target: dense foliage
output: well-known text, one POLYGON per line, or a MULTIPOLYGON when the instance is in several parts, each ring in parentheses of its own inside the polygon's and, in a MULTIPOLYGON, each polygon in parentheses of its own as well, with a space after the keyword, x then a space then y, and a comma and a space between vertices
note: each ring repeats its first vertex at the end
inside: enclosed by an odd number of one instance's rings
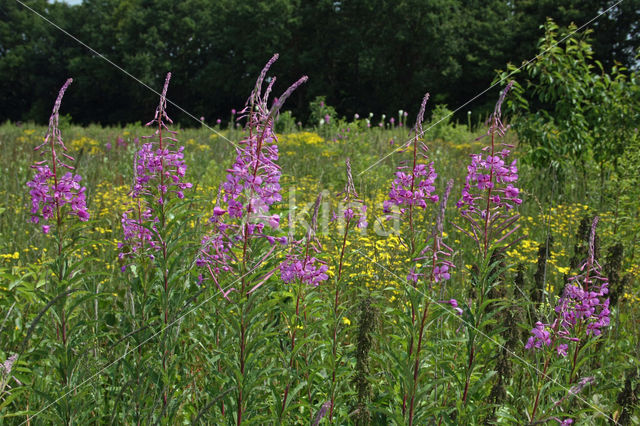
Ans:
MULTIPOLYGON (((309 102, 320 95, 343 116, 380 114, 409 108, 414 115, 418 106, 407 104, 429 85, 435 103, 458 107, 481 91, 507 61, 518 65, 536 55, 535 45, 546 17, 551 17, 561 26, 582 25, 613 4, 615 0, 520 0, 464 1, 460 0, 342 1, 259 0, 243 1, 221 0, 85 0, 79 7, 39 0, 29 0, 24 3, 96 51, 92 52, 18 3, 4 0, 0 8, 0 119, 45 122, 50 108, 46 100, 56 96, 51 87, 71 75, 75 79, 65 111, 77 123, 126 123, 145 120, 144 112, 154 107, 147 89, 96 55, 100 53, 151 87, 158 87, 164 79, 164 70, 170 69, 182 78, 173 84, 171 100, 210 123, 219 118, 227 123, 230 110, 243 103, 259 67, 273 51, 288 51, 276 67, 283 83, 309 73, 309 84, 297 92, 287 105, 297 119, 307 123, 309 102)), ((635 64, 640 4, 637 0, 625 0, 590 25, 594 30, 594 56, 609 71, 616 61, 627 67, 635 64)), ((483 97, 468 107, 483 115, 490 112, 492 103, 483 97)), ((192 119, 177 111, 173 118, 194 126, 192 119)))

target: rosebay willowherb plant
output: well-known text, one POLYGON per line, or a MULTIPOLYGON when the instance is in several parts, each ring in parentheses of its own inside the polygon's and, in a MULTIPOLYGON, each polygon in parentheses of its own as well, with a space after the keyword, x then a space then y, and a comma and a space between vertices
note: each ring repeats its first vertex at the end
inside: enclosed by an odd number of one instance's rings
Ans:
MULTIPOLYGON (((136 363, 130 364, 136 375, 141 371, 146 371, 146 377, 138 377, 135 396, 136 402, 135 417, 139 420, 174 416, 179 405, 172 397, 177 388, 173 379, 180 373, 174 364, 176 344, 179 338, 179 326, 172 327, 179 306, 183 305, 185 297, 183 276, 190 265, 184 261, 185 251, 184 244, 189 234, 184 228, 189 212, 180 205, 185 190, 193 186, 184 180, 187 167, 184 158, 184 147, 175 148, 177 134, 167 126, 173 122, 166 113, 167 94, 171 73, 167 73, 163 88, 153 119, 145 125, 155 129, 153 135, 143 136, 143 142, 134 158, 134 177, 130 195, 134 206, 123 213, 121 221, 125 241, 119 244, 120 251, 119 258, 124 261, 123 272, 129 270, 131 299, 130 320, 134 330, 143 330, 151 324, 160 324, 162 329, 158 350, 138 350, 136 363), (155 391, 161 402, 146 399, 155 391), (154 414, 155 407, 159 407, 160 415, 154 414), (156 370, 157 363, 161 367, 156 370)), ((138 334, 141 343, 145 334, 138 334)))
MULTIPOLYGON (((422 125, 429 93, 423 97, 410 143, 412 156, 410 163, 402 162, 398 168, 387 199, 383 204, 383 209, 389 216, 398 215, 400 220, 406 220, 408 224, 406 231, 400 238, 407 251, 407 256, 411 261, 411 266, 406 277, 405 296, 409 311, 399 310, 398 314, 403 320, 403 330, 406 348, 405 359, 401 360, 396 370, 405 373, 398 376, 402 391, 402 416, 407 423, 413 424, 416 418, 415 414, 418 403, 418 384, 420 376, 421 354, 423 347, 423 340, 430 313, 430 306, 434 298, 434 287, 439 283, 442 291, 444 282, 450 278, 450 270, 454 266, 451 260, 454 251, 442 240, 445 206, 454 181, 448 182, 440 207, 435 213, 435 222, 431 227, 427 221, 426 209, 429 204, 439 202, 440 196, 435 193, 435 181, 438 175, 435 171, 434 162, 426 163, 428 147, 420 140, 424 133, 422 125), (417 207, 424 212, 422 221, 418 221, 417 207), (429 228, 432 229, 420 243, 419 237, 429 228)), ((458 302, 451 300, 457 306, 458 302)))
MULTIPOLYGON (((418 313, 422 311, 416 334, 414 329, 409 342, 409 360, 413 365, 413 373, 403 405, 407 399, 409 404, 407 416, 409 426, 414 424, 415 410, 418 404, 417 397, 421 363, 421 354, 430 305, 434 299, 433 295, 437 284, 441 287, 440 294, 444 294, 444 284, 450 277, 449 270, 455 266, 452 261, 453 255, 453 249, 446 244, 443 240, 445 212, 446 206, 454 180, 449 180, 441 201, 440 206, 431 235, 426 239, 424 247, 421 251, 419 256, 413 261, 425 264, 422 268, 416 269, 417 265, 412 268, 408 279, 413 282, 412 286, 407 286, 408 289, 416 289, 422 300, 415 303, 418 308, 418 313), (418 341, 413 355, 413 341, 418 341), (412 354, 416 361, 411 360, 412 354)), ((454 299, 445 302, 456 308, 458 302, 454 299)), ((414 306, 415 295, 409 294, 414 306)), ((416 323, 412 319, 412 324, 416 323)))
MULTIPOLYGON (((570 387, 577 382, 582 383, 582 379, 578 380, 579 374, 589 372, 584 360, 579 357, 587 351, 587 342, 600 336, 603 328, 609 326, 609 298, 604 296, 608 293, 608 279, 602 276, 601 268, 595 256, 596 227, 600 217, 596 216, 593 221, 590 233, 588 255, 581 267, 578 275, 570 277, 562 295, 555 306, 555 319, 550 324, 537 321, 525 346, 528 349, 538 349, 544 351, 545 360, 541 376, 537 378, 537 392, 530 415, 530 421, 535 421, 540 405, 542 392, 551 366, 552 357, 569 358, 569 367, 555 364, 559 369, 564 368, 568 373, 565 380, 570 387)), ((566 397, 544 412, 548 415, 552 408, 559 405, 566 397)), ((577 390, 569 393, 576 394, 577 390)))
POLYGON ((519 189, 513 185, 518 179, 516 160, 509 161, 511 145, 498 142, 497 138, 505 136, 508 128, 502 121, 501 108, 507 94, 514 82, 510 82, 501 93, 494 110, 488 121, 488 131, 484 137, 490 137, 490 142, 482 150, 487 154, 472 154, 461 198, 457 203, 458 210, 469 229, 453 224, 460 231, 474 241, 477 250, 471 274, 472 292, 475 296, 463 316, 467 323, 467 364, 461 400, 467 405, 469 389, 477 359, 477 341, 479 333, 485 334, 486 319, 496 312, 495 306, 487 302, 495 286, 501 285, 502 272, 500 267, 502 252, 519 240, 509 238, 521 227, 516 223, 520 215, 514 212, 514 208, 523 202, 519 197, 519 189))
MULTIPOLYGON (((75 215, 82 221, 86 221, 90 218, 86 206, 85 188, 80 185, 81 177, 69 171, 62 174, 65 169, 73 171, 73 167, 63 161, 74 161, 74 158, 67 154, 67 149, 63 141, 60 129, 58 127, 60 106, 65 92, 73 80, 69 78, 61 89, 55 102, 49 122, 49 127, 42 144, 35 148, 35 151, 40 151, 42 156, 49 154, 51 159, 37 162, 33 167, 36 171, 35 177, 26 184, 30 189, 32 223, 39 223, 42 219, 46 222, 54 218, 59 254, 62 250, 63 226, 66 216, 75 215)), ((51 226, 45 223, 41 226, 44 233, 48 233, 51 226)))
POLYGON ((304 327, 307 314, 306 297, 308 292, 307 287, 313 289, 328 280, 328 265, 321 260, 316 258, 322 251, 322 246, 316 235, 318 215, 322 199, 322 192, 316 199, 310 221, 304 238, 300 240, 293 239, 289 240, 289 251, 286 256, 286 260, 280 264, 281 280, 290 288, 289 293, 295 296, 295 308, 293 312, 283 311, 290 340, 290 346, 284 346, 284 359, 287 367, 284 381, 286 384, 282 398, 280 414, 280 422, 284 418, 287 411, 298 407, 292 403, 289 393, 291 385, 300 381, 303 376, 306 382, 306 402, 309 407, 313 407, 312 386, 310 382, 309 359, 309 351, 306 347, 302 347, 311 336, 308 328, 304 327))
POLYGON ((341 375, 339 370, 341 353, 339 353, 339 338, 342 313, 340 294, 343 290, 343 271, 349 232, 355 228, 363 229, 367 227, 366 213, 367 207, 356 191, 353 179, 350 160, 348 157, 345 162, 346 168, 346 181, 344 190, 337 195, 342 197, 342 202, 337 212, 333 211, 333 221, 342 225, 342 236, 339 247, 340 251, 337 262, 337 271, 334 276, 334 296, 332 314, 333 323, 331 353, 328 358, 331 381, 329 394, 330 398, 329 421, 333 421, 333 417, 336 401, 337 387, 341 384, 337 381, 341 375))
MULTIPOLYGON (((53 400, 57 416, 56 421, 71 422, 76 418, 76 411, 80 410, 81 398, 67 397, 57 400, 55 395, 74 385, 81 375, 78 366, 81 355, 78 352, 78 347, 82 346, 85 328, 72 312, 82 304, 70 299, 70 295, 85 290, 81 270, 84 259, 78 253, 79 225, 74 223, 75 219, 84 222, 89 220, 85 199, 86 188, 80 185, 81 177, 73 172, 74 168, 67 163, 75 160, 67 152, 59 127, 59 112, 64 93, 72 82, 70 77, 62 87, 55 102, 44 141, 35 150, 50 158, 37 162, 33 167, 36 171, 34 178, 27 183, 31 200, 31 222, 42 223, 43 234, 50 234, 52 225, 56 249, 54 258, 48 262, 50 272, 42 298, 48 302, 33 323, 22 345, 21 352, 26 351, 28 340, 36 325, 46 312, 50 311, 54 329, 51 340, 45 340, 55 355, 56 362, 53 366, 58 379, 50 382, 51 376, 35 384, 34 388, 45 396, 45 400, 53 400), (55 393, 48 393, 55 388, 55 393), (48 390, 44 384, 51 386, 48 390)), ((90 294, 84 300, 94 297, 90 294)))
MULTIPOLYGON (((227 402, 234 407, 235 422, 239 425, 252 413, 257 415, 256 404, 258 400, 253 389, 259 385, 259 379, 270 371, 270 367, 257 367, 257 361, 263 354, 268 333, 256 325, 265 308, 265 299, 260 297, 258 290, 279 270, 289 279, 296 274, 295 263, 289 259, 280 267, 274 264, 274 253, 277 244, 284 245, 288 242, 286 236, 278 234, 280 225, 280 215, 271 210, 282 199, 280 181, 281 171, 277 162, 279 157, 277 136, 273 130, 275 116, 291 93, 308 79, 304 76, 291 86, 269 108, 268 99, 276 78, 271 79, 264 93, 263 86, 268 70, 279 57, 276 53, 262 70, 244 109, 238 113, 240 117, 246 119, 245 136, 236 149, 236 159, 222 184, 222 206, 217 205, 210 220, 212 227, 210 232, 203 238, 197 264, 205 270, 206 279, 214 282, 224 298, 230 303, 228 311, 222 310, 221 319, 235 335, 226 337, 234 340, 236 348, 225 361, 229 368, 237 372, 226 385, 235 389, 236 398, 227 402)), ((322 277, 322 266, 316 267, 309 259, 300 272, 300 278, 319 281, 322 277)), ((283 406, 287 403, 284 397, 283 406)))

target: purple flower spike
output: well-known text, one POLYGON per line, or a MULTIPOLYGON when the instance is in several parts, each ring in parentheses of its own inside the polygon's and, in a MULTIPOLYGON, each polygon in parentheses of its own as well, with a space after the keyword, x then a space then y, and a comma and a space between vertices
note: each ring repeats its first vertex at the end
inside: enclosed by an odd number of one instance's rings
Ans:
POLYGON ((511 213, 512 209, 522 203, 519 187, 514 186, 518 179, 518 170, 515 159, 509 162, 510 145, 502 144, 503 148, 499 151, 495 140, 495 136, 503 137, 508 129, 501 121, 501 105, 514 82, 510 82, 501 93, 500 97, 490 118, 487 135, 491 136, 490 144, 482 149, 483 153, 470 155, 470 163, 467 167, 467 174, 461 196, 456 205, 462 217, 469 223, 471 230, 465 230, 454 224, 455 227, 475 241, 483 252, 484 256, 488 255, 489 249, 492 244, 499 244, 507 240, 520 226, 515 224, 519 216, 511 213))
MULTIPOLYGON (((557 318, 548 329, 557 340, 562 338, 563 342, 555 345, 558 356, 567 356, 568 346, 567 340, 578 342, 582 339, 591 336, 599 336, 604 328, 610 324, 610 316, 608 292, 608 279, 602 276, 601 268, 594 256, 595 229, 599 219, 596 215, 593 222, 591 231, 588 257, 581 267, 581 273, 570 278, 560 299, 555 308, 557 318)), ((536 344, 537 340, 531 337, 525 347, 529 349, 542 347, 536 344)), ((541 323, 538 322, 532 332, 537 337, 536 331, 541 323)), ((550 340, 547 346, 551 344, 550 340)))
MULTIPOLYGON (((30 188, 31 204, 31 221, 38 224, 41 218, 47 221, 55 217, 56 223, 61 224, 64 214, 77 216, 80 221, 86 221, 90 218, 86 205, 85 187, 80 186, 81 176, 68 172, 62 175, 61 169, 74 169, 69 165, 63 162, 61 158, 74 161, 72 157, 66 154, 67 149, 63 142, 61 133, 58 127, 59 117, 59 111, 64 93, 71 83, 73 79, 68 79, 61 89, 55 102, 49 122, 49 127, 43 143, 34 149, 39 152, 46 144, 49 149, 41 153, 42 156, 47 152, 51 154, 51 165, 45 164, 46 160, 37 162, 33 167, 36 171, 34 178, 25 185, 30 188), (56 152, 56 147, 62 150, 61 156, 56 152), (70 211, 63 206, 70 205, 70 211)), ((46 235, 49 231, 51 226, 44 224, 41 229, 46 235)))
MULTIPOLYGON (((273 250, 276 243, 284 245, 288 243, 287 237, 277 237, 268 234, 280 227, 281 219, 279 215, 270 212, 272 206, 282 200, 280 181, 282 173, 278 164, 279 154, 277 137, 273 129, 275 116, 284 102, 297 87, 306 81, 308 77, 303 77, 287 89, 269 108, 267 102, 275 80, 271 79, 263 93, 263 84, 268 70, 278 57, 276 53, 263 69, 250 96, 244 109, 237 112, 239 119, 246 118, 246 137, 237 145, 235 162, 227 171, 226 177, 220 188, 217 202, 209 221, 212 227, 210 231, 202 240, 200 253, 196 262, 197 266, 205 268, 207 277, 212 279, 226 298, 229 293, 223 291, 219 283, 219 277, 224 273, 237 274, 236 265, 245 260, 236 258, 237 246, 240 242, 246 247, 251 239, 265 239, 273 250)), ((283 280, 288 281, 299 277, 312 286, 326 279, 326 265, 321 264, 313 257, 301 262, 290 256, 279 269, 283 280)), ((261 282, 246 294, 253 292, 270 277, 275 270, 264 276, 261 282)), ((235 116, 235 109, 230 112, 235 116)))
MULTIPOLYGON (((153 135, 144 137, 142 139, 156 139, 142 144, 134 159, 134 179, 130 195, 137 203, 137 208, 129 210, 123 213, 121 221, 123 229, 125 244, 119 244, 120 249, 128 247, 129 251, 120 253, 120 259, 133 253, 141 253, 148 249, 155 250, 161 249, 161 243, 157 242, 155 236, 157 232, 156 224, 160 221, 148 206, 151 201, 163 208, 171 194, 180 199, 184 198, 184 190, 192 187, 191 183, 183 181, 187 168, 184 158, 184 147, 182 146, 175 150, 176 132, 169 129, 167 123, 173 123, 166 112, 166 96, 171 76, 169 72, 166 77, 159 103, 154 117, 146 126, 157 126, 153 135)), ((154 254, 149 254, 152 259, 154 254)))
POLYGON ((390 213, 393 205, 399 207, 402 214, 407 208, 415 206, 426 209, 428 202, 437 203, 439 199, 438 195, 432 194, 435 190, 435 181, 437 174, 435 171, 433 162, 426 164, 417 162, 419 157, 426 158, 427 146, 421 143, 418 147, 418 140, 423 135, 422 125, 427 102, 429 98, 428 92, 423 99, 414 130, 416 136, 412 139, 413 145, 413 163, 410 171, 406 172, 408 166, 403 163, 399 166, 395 175, 396 177, 391 186, 388 199, 384 202, 383 206, 385 213, 390 213))
POLYGON ((544 324, 538 321, 535 326, 531 331, 532 336, 530 337, 525 346, 526 349, 540 348, 544 345, 549 347, 551 344, 551 334, 548 329, 550 328, 548 324, 544 324))
POLYGON ((604 296, 608 293, 608 279, 602 276, 601 268, 594 255, 595 230, 599 219, 596 215, 593 222, 590 237, 589 254, 587 259, 581 268, 581 273, 570 278, 563 295, 555 309, 560 316, 560 324, 565 329, 575 328, 580 324, 586 325, 586 336, 592 335, 597 336, 601 334, 601 329, 609 325, 610 321, 609 298, 604 296))

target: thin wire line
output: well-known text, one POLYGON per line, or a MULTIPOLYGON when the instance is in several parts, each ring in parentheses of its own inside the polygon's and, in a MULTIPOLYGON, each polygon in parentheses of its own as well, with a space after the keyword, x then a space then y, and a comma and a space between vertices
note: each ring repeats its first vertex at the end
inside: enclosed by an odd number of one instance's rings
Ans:
MULTIPOLYGON (((14 0, 17 2, 66 35, 105 61, 155 94, 159 96, 162 95, 160 93, 123 68, 106 57, 58 25, 29 6, 24 3, 20 0, 14 0)), ((229 139, 224 135, 208 125, 179 105, 166 97, 166 101, 184 113, 189 117, 193 119, 235 147, 241 149, 238 145, 229 139)))
POLYGON ((503 83, 508 78, 519 71, 526 66, 540 58, 555 47, 599 18, 624 1, 625 0, 619 0, 619 1, 600 13, 590 20, 542 52, 525 62, 519 67, 511 72, 506 77, 502 78, 461 105, 453 111, 439 120, 435 123, 431 125, 426 129, 412 137, 400 146, 387 154, 358 174, 358 177, 370 170, 395 153, 404 150, 412 140, 423 135, 431 129, 480 97, 498 85, 503 83))
MULTIPOLYGON (((130 350, 125 351, 125 353, 116 359, 104 365, 101 369, 67 392, 35 413, 21 424, 22 425, 26 424, 27 422, 48 409, 50 407, 73 392, 92 381, 108 368, 120 361, 133 352, 173 325, 191 313, 223 292, 219 290, 199 304, 194 307, 157 331, 138 345, 130 350)), ((253 272, 252 270, 247 272, 228 285, 224 292, 228 291, 231 287, 234 284, 253 272)), ((277 254, 283 253, 287 249, 282 249, 276 253, 275 251, 261 262, 263 262, 277 254)))
MULTIPOLYGON (((540 374, 544 375, 542 371, 538 368, 517 354, 498 342, 458 315, 455 310, 446 307, 436 301, 428 295, 417 288, 414 288, 417 292, 442 309, 450 315, 458 319, 464 324, 474 329, 479 334, 505 351, 540 374)), ((406 281, 387 268, 365 254, 359 249, 353 251, 359 253, 360 253, 362 258, 370 261, 389 273, 402 282, 406 281)), ((583 398, 576 392, 574 396, 600 413, 610 420, 614 421, 611 417, 600 409, 583 398)), ((566 387, 551 377, 547 374, 548 379, 569 393, 568 395, 572 394, 571 389, 566 387)))

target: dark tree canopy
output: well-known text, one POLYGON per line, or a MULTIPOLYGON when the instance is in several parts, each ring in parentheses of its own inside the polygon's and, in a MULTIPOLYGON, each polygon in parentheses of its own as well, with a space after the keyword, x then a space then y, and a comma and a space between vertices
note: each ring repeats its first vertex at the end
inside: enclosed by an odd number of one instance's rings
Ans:
MULTIPOLYGON (((394 113, 399 109, 415 109, 425 91, 431 91, 433 103, 446 103, 453 109, 488 87, 498 69, 504 69, 508 61, 517 64, 534 56, 546 17, 552 17, 560 26, 581 25, 616 2, 609 0, 465 0, 245 0, 86 0, 79 6, 30 0, 27 4, 157 91, 167 71, 173 71, 170 99, 198 117, 228 120, 230 109, 242 107, 259 70, 274 52, 282 54, 274 70, 279 76, 278 91, 305 73, 311 80, 287 104, 297 118, 306 119, 309 101, 323 94, 340 115, 394 113)), ((155 98, 147 88, 14 1, 0 4, 0 119, 46 121, 50 102, 60 84, 70 75, 75 81, 65 102, 65 110, 79 123, 99 122, 109 124, 147 120, 155 98)), ((640 0, 626 0, 592 24, 595 56, 607 69, 617 62, 633 67, 639 40, 640 0)), ((492 97, 481 97, 466 109, 487 109, 492 97)), ((186 115, 179 113, 173 115, 185 124, 194 123, 186 115)))

